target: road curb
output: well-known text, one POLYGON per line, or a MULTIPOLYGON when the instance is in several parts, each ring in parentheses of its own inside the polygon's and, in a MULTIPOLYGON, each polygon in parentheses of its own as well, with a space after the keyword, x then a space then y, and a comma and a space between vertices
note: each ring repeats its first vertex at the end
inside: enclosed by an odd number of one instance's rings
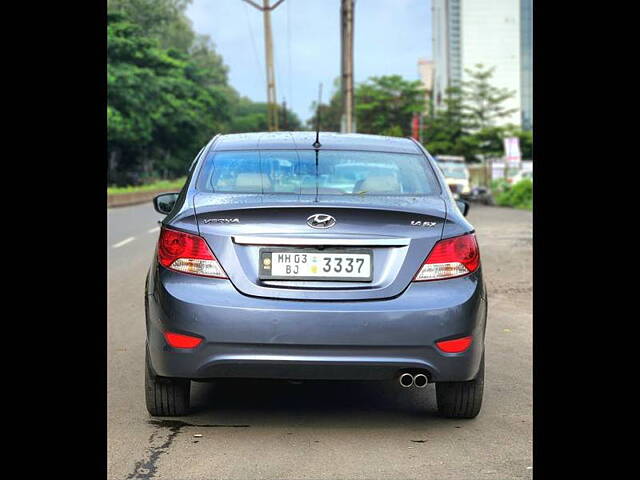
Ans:
POLYGON ((139 204, 149 202, 157 195, 164 193, 174 192, 177 190, 164 189, 149 191, 118 194, 107 194, 107 208, 121 207, 139 204))

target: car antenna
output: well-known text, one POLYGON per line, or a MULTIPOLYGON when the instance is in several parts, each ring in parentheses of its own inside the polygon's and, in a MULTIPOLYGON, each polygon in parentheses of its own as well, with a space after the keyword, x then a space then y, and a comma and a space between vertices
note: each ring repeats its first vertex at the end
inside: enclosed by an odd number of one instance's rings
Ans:
POLYGON ((316 184, 316 190, 315 201, 313 202, 317 203, 318 201, 318 184, 319 180, 318 161, 318 154, 319 150, 316 146, 315 151, 315 156, 316 184))
POLYGON ((321 145, 319 141, 320 119, 320 111, 322 88, 322 83, 320 83, 319 88, 319 93, 317 106, 316 119, 316 137, 315 141, 312 146, 315 148, 315 156, 316 178, 316 193, 314 202, 317 203, 318 201, 318 182, 319 178, 318 176, 319 172, 318 163, 318 150, 321 145))
MULTIPOLYGON (((322 83, 320 83, 319 88, 319 93, 317 106, 316 119, 316 137, 315 141, 312 146, 317 149, 322 146, 321 145, 319 141, 320 119, 320 112, 322 89, 322 83)), ((316 163, 317 161, 317 154, 316 156, 316 163)))

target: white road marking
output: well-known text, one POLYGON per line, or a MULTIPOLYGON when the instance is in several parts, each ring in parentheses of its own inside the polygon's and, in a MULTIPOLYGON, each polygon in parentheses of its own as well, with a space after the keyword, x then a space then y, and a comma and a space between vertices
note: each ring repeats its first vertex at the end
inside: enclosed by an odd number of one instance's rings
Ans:
POLYGON ((117 243, 112 246, 112 248, 117 248, 121 247, 126 244, 131 242, 131 241, 135 240, 135 237, 129 237, 117 243))
POLYGON ((154 228, 153 228, 149 230, 148 229, 148 233, 154 233, 159 231, 160 229, 160 227, 156 227, 154 228))

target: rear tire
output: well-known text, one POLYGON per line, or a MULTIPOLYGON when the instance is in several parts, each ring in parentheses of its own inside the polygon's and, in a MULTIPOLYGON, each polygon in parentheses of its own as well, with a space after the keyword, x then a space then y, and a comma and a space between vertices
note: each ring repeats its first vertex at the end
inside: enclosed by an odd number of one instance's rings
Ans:
POLYGON ((145 388, 146 406, 149 413, 153 416, 179 416, 188 414, 190 399, 190 380, 165 378, 156 376, 151 367, 148 352, 145 357, 145 388))
POLYGON ((436 393, 438 410, 441 415, 448 418, 475 418, 480 411, 482 404, 484 380, 484 354, 483 356, 478 373, 474 379, 470 381, 460 382, 440 382, 436 383, 436 393))

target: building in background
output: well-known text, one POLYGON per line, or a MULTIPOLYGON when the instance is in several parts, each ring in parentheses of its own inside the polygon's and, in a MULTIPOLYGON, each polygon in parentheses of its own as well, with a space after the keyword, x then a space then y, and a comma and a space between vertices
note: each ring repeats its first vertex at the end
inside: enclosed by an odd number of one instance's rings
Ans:
POLYGON ((422 87, 425 91, 425 114, 428 114, 428 108, 429 102, 432 97, 433 93, 434 77, 434 73, 433 62, 422 58, 418 60, 418 69, 419 77, 422 83, 422 87))
POLYGON ((478 64, 495 68, 492 80, 494 86, 516 92, 514 96, 503 104, 509 109, 518 109, 512 115, 502 120, 502 125, 507 123, 526 126, 525 118, 532 123, 531 109, 528 105, 532 105, 531 20, 531 12, 532 0, 432 0, 432 15, 434 79, 433 96, 435 108, 444 108, 445 91, 448 87, 459 86, 460 82, 468 79, 465 69, 473 69, 478 64), (523 26, 527 27, 526 33, 523 26))
POLYGON ((532 6, 533 0, 520 0, 520 8, 521 14, 520 21, 521 25, 520 29, 521 37, 521 98, 522 128, 525 130, 531 130, 533 126, 533 69, 532 52, 533 48, 532 17, 532 6))
POLYGON ((460 45, 460 0, 432 0, 432 43, 434 74, 434 88, 433 95, 434 105, 436 109, 444 107, 445 92, 448 87, 459 83, 461 78, 460 45))

